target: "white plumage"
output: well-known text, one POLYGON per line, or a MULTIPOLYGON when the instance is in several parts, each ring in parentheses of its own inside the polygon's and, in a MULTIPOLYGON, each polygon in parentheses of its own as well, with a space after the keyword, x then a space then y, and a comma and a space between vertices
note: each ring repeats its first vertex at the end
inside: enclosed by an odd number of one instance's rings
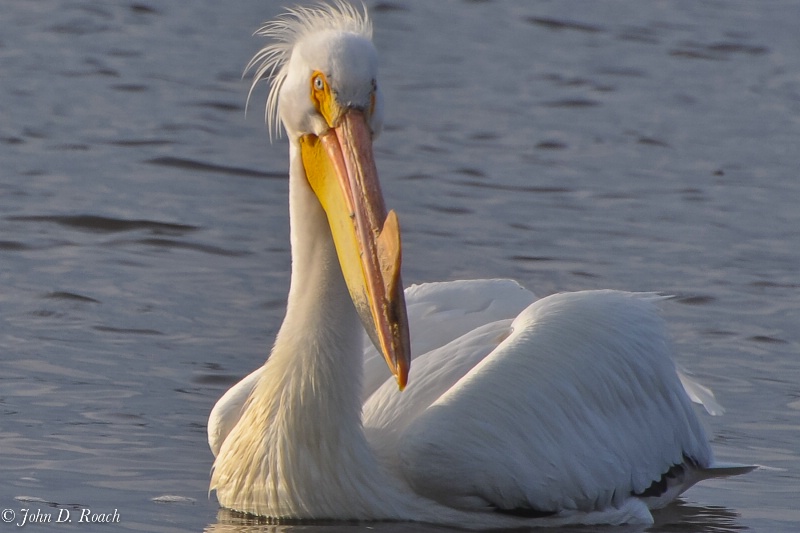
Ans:
MULTIPOLYGON (((557 511, 566 507, 585 511, 620 505, 632 494, 641 493, 686 456, 703 467, 711 465, 711 453, 703 431, 680 384, 671 360, 663 327, 650 302, 631 294, 606 291, 560 294, 539 300, 520 313, 502 333, 509 335, 459 381, 441 394, 430 407, 421 408, 396 444, 405 475, 416 491, 456 507, 493 506, 503 508, 557 511)), ((367 426, 372 421, 371 400, 365 410, 367 426)))
MULTIPOLYGON (((411 339, 409 385, 402 393, 386 370, 384 356, 403 385, 405 365, 385 352, 385 339, 373 333, 382 323, 382 303, 365 319, 359 293, 353 293, 349 268, 337 238, 342 227, 315 187, 321 167, 308 154, 308 144, 335 131, 347 151, 339 120, 352 109, 376 136, 383 118, 370 21, 345 3, 293 11, 261 32, 276 41, 255 57, 259 75, 274 77, 267 110, 270 119, 280 114, 290 140, 290 205, 292 248, 292 279, 286 316, 268 362, 227 392, 216 405, 208 421, 209 443, 216 457, 211 485, 223 507, 279 518, 395 519, 447 523, 471 527, 651 522, 650 509, 662 506, 702 478, 747 472, 752 467, 717 464, 686 391, 712 411, 719 410, 710 392, 679 373, 672 362, 670 343, 656 309, 657 295, 598 291, 559 294, 540 299, 511 280, 481 280, 409 286, 405 293, 411 339), (362 322, 372 334, 372 342, 363 334, 362 322)), ((382 260, 390 216, 373 231, 382 260)), ((388 305, 402 302, 384 276, 388 305)), ((347 173, 361 168, 348 162, 347 173)), ((369 282, 369 265, 362 268, 369 282)))

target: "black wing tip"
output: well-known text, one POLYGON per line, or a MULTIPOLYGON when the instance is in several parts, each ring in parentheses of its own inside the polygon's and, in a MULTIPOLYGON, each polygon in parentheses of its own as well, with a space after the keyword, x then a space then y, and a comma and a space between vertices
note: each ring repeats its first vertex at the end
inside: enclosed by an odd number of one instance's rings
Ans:
POLYGON ((699 464, 697 460, 683 453, 683 461, 673 465, 665 472, 661 475, 660 479, 653 481, 649 487, 643 491, 638 493, 631 491, 631 495, 642 498, 659 497, 668 491, 670 487, 670 482, 678 479, 682 480, 686 474, 687 468, 697 469, 699 464))
POLYGON ((495 512, 506 515, 529 519, 536 518, 545 518, 553 516, 557 514, 557 511, 549 511, 528 507, 504 508, 495 507, 495 512))

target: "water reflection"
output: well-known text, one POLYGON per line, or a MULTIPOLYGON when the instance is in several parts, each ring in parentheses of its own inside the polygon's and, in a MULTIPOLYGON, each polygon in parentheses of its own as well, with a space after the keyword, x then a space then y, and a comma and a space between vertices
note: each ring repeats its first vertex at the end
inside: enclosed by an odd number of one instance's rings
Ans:
POLYGON ((654 512, 655 526, 652 531, 664 532, 681 531, 692 531, 698 533, 719 533, 743 531, 750 529, 739 523, 740 514, 723 506, 706 506, 690 504, 683 501, 678 501, 661 510, 654 512))
MULTIPOLYGON (((299 533, 303 532, 326 533, 353 533, 367 529, 379 533, 396 533, 414 531, 429 533, 453 531, 452 528, 427 524, 380 522, 293 521, 277 521, 243 514, 225 509, 219 509, 217 516, 217 522, 208 526, 203 530, 207 533, 299 533)), ((721 506, 705 506, 692 504, 679 500, 665 508, 654 512, 655 525, 643 526, 632 525, 610 528, 598 528, 616 533, 667 533, 680 532, 707 533, 733 533, 750 529, 738 522, 739 514, 732 510, 721 506)), ((570 533, 597 533, 598 527, 576 527, 552 529, 528 528, 522 526, 518 529, 506 529, 500 531, 546 531, 570 533)))

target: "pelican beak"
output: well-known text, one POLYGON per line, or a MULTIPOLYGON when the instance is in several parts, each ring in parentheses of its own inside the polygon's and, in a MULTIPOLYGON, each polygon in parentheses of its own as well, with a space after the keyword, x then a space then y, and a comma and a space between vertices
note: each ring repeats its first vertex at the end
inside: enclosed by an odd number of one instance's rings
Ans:
POLYGON ((380 187, 372 150, 372 135, 363 112, 357 109, 344 109, 337 118, 336 124, 321 135, 306 134, 300 140, 301 154, 308 181, 326 212, 341 268, 353 302, 364 326, 374 345, 383 355, 401 390, 406 386, 410 363, 410 346, 407 315, 401 276, 401 247, 398 221, 394 210, 387 213, 380 187))

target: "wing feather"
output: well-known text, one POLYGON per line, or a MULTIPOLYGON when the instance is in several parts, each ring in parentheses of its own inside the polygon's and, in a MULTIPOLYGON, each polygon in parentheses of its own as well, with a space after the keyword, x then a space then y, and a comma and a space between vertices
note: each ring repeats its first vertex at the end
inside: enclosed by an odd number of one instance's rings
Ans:
POLYGON ((451 506, 468 508, 483 504, 505 509, 529 508, 545 512, 570 510, 589 511, 622 505, 633 493, 643 492, 686 455, 703 468, 712 462, 708 441, 675 370, 665 329, 650 298, 613 291, 591 291, 554 295, 531 304, 512 323, 510 336, 407 426, 397 446, 402 471, 416 491, 451 506))
MULTIPOLYGON (((488 279, 484 280, 464 280, 413 285, 405 289, 405 296, 408 313, 411 338, 412 361, 421 354, 426 354, 486 324, 505 319, 512 319, 536 299, 535 295, 514 281, 506 279, 488 279)), ((365 335, 364 353, 365 351, 363 396, 366 400, 383 384, 388 381, 395 382, 383 359, 365 335)), ((415 376, 422 375, 414 370, 414 362, 409 382, 413 387, 415 376)), ((437 388, 439 395, 445 391, 437 388)))

